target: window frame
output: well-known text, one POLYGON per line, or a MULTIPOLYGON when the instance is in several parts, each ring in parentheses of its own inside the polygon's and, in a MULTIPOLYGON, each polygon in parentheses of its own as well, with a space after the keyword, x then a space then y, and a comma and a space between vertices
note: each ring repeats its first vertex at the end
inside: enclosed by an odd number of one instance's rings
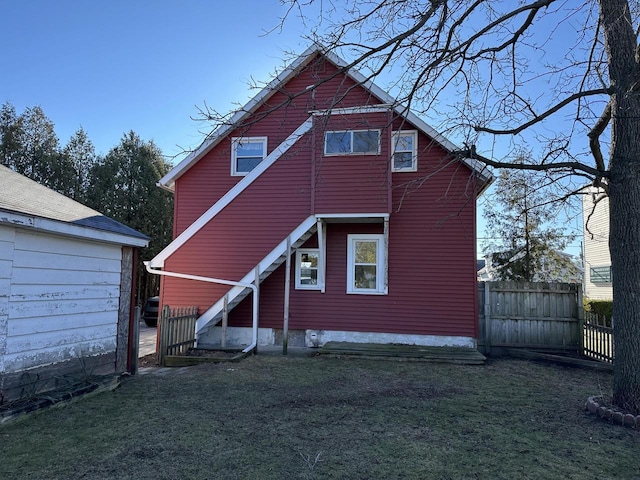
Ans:
POLYGON ((418 130, 399 130, 392 132, 391 161, 392 172, 416 172, 418 168, 418 157, 417 153, 418 149, 418 130), (406 153, 410 150, 401 150, 396 152, 397 139, 403 136, 412 136, 412 149, 410 152, 412 156, 412 163, 410 167, 396 167, 395 158, 396 153, 406 153))
POLYGON ((323 154, 328 157, 333 156, 342 156, 365 155, 380 155, 381 149, 381 137, 382 133, 380 129, 359 129, 355 130, 337 130, 325 131, 324 139, 323 154), (362 152, 354 152, 353 149, 354 142, 353 137, 354 139, 353 132, 377 132, 377 147, 376 151, 362 152), (350 152, 327 152, 327 135, 332 134, 337 134, 340 133, 350 133, 350 152))
MULTIPOLYGON (((252 143, 262 143, 263 146, 262 159, 259 163, 263 161, 267 156, 268 137, 232 137, 231 142, 231 176, 245 176, 253 170, 245 171, 238 171, 237 164, 238 157, 237 152, 237 147, 241 142, 252 143)), ((239 158, 254 158, 250 157, 243 156, 239 158)))
POLYGON ((612 283, 612 270, 610 265, 602 265, 600 266, 591 266, 590 268, 589 277, 590 283, 599 285, 612 283), (602 271, 604 269, 608 269, 608 275, 603 277, 603 274, 598 272, 594 275, 594 271, 595 272, 599 270, 602 271), (599 279, 604 278, 604 281, 599 279))
POLYGON ((347 277, 346 294, 387 295, 387 290, 386 279, 385 238, 384 234, 347 234, 347 277), (376 250, 376 289, 371 289, 355 288, 355 246, 358 241, 367 241, 365 242, 375 241, 377 245, 376 250))
POLYGON ((304 248, 296 250, 295 263, 295 289, 300 290, 321 290, 320 269, 320 252, 319 248, 304 248), (303 254, 313 254, 317 255, 318 260, 318 264, 315 268, 317 274, 316 277, 317 283, 314 285, 301 284, 301 279, 301 258, 303 254))

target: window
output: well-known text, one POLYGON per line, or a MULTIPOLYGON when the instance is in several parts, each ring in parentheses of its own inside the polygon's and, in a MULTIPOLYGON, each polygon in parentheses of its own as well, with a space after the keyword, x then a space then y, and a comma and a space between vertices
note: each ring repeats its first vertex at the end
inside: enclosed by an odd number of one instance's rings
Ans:
POLYGON ((325 133, 325 142, 324 155, 330 155, 367 154, 380 154, 380 130, 355 130, 353 131, 331 131, 325 133))
POLYGON ((392 140, 393 151, 392 152, 392 172, 413 171, 417 171, 417 131, 398 131, 393 133, 392 140))
POLYGON ((384 235, 378 234, 363 234, 361 235, 348 235, 347 268, 347 293, 376 294, 382 294, 386 293, 385 276, 384 239, 384 235))
POLYGON ((296 253, 295 285, 296 289, 321 289, 318 280, 318 273, 319 249, 298 249, 296 253))
POLYGON ((595 284, 602 283, 611 283, 611 266, 603 266, 601 267, 590 267, 590 281, 595 284))
POLYGON ((237 176, 245 175, 255 168, 266 156, 267 148, 267 137, 234 137, 232 140, 232 175, 237 176))

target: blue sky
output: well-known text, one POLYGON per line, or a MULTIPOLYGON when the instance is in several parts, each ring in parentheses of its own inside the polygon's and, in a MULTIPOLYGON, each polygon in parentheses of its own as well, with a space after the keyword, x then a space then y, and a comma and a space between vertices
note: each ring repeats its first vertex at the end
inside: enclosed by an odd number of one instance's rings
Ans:
POLYGON ((206 126, 190 120, 205 102, 221 111, 231 110, 234 102, 244 102, 254 94, 246 87, 251 77, 264 80, 282 63, 283 50, 303 51, 307 45, 301 38, 299 25, 292 19, 283 33, 263 34, 275 26, 285 11, 277 0, 187 0, 112 0, 108 1, 64 0, 0 0, 0 56, 3 65, 0 80, 0 103, 11 102, 19 113, 26 107, 39 105, 53 122, 62 145, 80 127, 84 128, 99 153, 104 154, 118 143, 124 132, 133 130, 146 140, 153 139, 166 155, 177 155, 183 148, 193 148, 199 144, 206 126))
MULTIPOLYGON (((267 32, 277 26, 286 9, 278 0, 118 0, 102 1, 80 0, 0 0, 0 55, 2 70, 0 77, 0 103, 10 102, 20 114, 26 107, 39 105, 53 122, 62 146, 80 126, 85 130, 99 153, 103 155, 119 143, 123 133, 133 130, 144 140, 153 140, 168 157, 178 156, 183 150, 197 147, 211 127, 191 120, 205 103, 221 112, 227 112, 244 103, 255 94, 248 86, 251 80, 268 81, 290 51, 301 53, 308 47, 308 42, 302 38, 305 28, 297 18, 290 17, 282 30, 267 32)), ((479 208, 479 237, 485 236, 481 208, 479 208)), ((579 253, 579 238, 569 252, 579 253)))

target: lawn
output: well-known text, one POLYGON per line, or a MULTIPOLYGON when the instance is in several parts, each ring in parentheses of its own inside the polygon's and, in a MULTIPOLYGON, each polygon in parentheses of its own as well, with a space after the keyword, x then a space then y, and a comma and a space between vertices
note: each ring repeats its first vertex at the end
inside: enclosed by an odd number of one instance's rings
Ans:
POLYGON ((610 391, 611 374, 518 360, 493 360, 481 367, 412 362, 313 357, 309 358, 258 355, 233 364, 204 365, 173 370, 165 375, 145 375, 125 379, 118 389, 38 414, 18 423, 0 427, 0 479, 492 479, 640 479, 640 431, 611 425, 583 412, 586 396, 610 391))

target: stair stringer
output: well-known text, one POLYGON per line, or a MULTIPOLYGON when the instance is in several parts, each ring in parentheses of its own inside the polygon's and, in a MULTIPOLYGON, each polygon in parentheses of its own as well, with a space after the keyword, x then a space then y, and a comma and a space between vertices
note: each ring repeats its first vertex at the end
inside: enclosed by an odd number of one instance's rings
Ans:
MULTIPOLYGON (((287 238, 290 238, 292 252, 298 248, 317 231, 317 220, 315 215, 311 215, 297 227, 270 252, 252 269, 238 282, 249 284, 255 284, 256 267, 258 267, 259 283, 261 283, 274 271, 286 261, 287 242, 287 238)), ((199 317, 196 323, 196 338, 206 330, 214 326, 221 321, 224 302, 224 295, 199 317)), ((251 288, 238 286, 234 286, 225 293, 228 297, 227 309, 230 311, 252 292, 251 288)))

